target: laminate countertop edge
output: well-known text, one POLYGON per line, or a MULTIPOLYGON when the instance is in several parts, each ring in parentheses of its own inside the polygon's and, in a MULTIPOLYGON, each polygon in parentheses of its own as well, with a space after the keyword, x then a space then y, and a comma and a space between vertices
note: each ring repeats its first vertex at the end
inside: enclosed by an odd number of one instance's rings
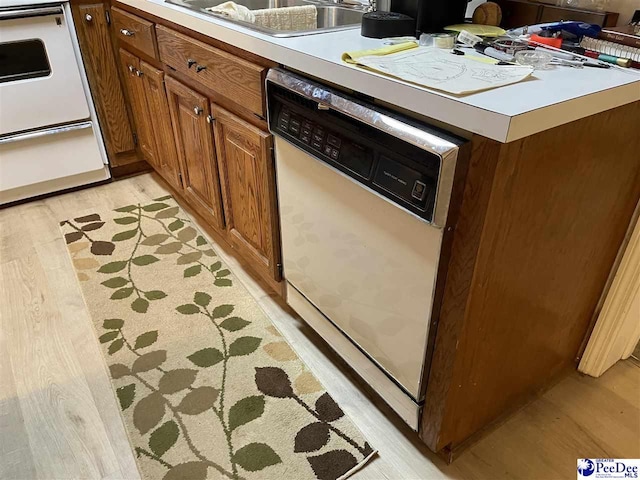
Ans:
POLYGON ((303 73, 375 98, 383 102, 454 127, 458 129, 506 143, 620 106, 640 100, 640 71, 628 71, 616 68, 606 69, 557 67, 551 70, 536 71, 532 79, 508 86, 459 97, 424 88, 348 65, 341 61, 343 51, 376 48, 383 45, 382 40, 362 37, 358 28, 321 34, 285 38, 273 37, 248 29, 236 24, 165 3, 161 0, 120 0, 113 3, 129 6, 244 50, 303 73))

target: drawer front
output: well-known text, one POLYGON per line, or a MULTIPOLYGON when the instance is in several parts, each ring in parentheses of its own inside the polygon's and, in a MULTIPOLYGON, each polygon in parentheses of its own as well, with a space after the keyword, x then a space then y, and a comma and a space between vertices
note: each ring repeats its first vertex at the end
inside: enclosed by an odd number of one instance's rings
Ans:
POLYGON ((129 45, 141 52, 157 59, 155 45, 155 29, 153 23, 139 17, 114 7, 112 10, 112 18, 116 35, 122 45, 124 44, 129 45))
POLYGON ((229 53, 203 43, 159 25, 157 29, 159 54, 162 62, 236 103, 263 117, 264 117, 263 80, 266 68, 236 57, 229 53))

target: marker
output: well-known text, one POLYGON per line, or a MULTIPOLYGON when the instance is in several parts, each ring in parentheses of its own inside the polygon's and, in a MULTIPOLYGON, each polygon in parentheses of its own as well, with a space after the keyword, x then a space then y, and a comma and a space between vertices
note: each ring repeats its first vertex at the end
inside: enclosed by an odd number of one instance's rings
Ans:
POLYGON ((627 68, 631 66, 632 60, 604 54, 601 54, 597 52, 586 50, 584 53, 585 56, 616 65, 627 68))
POLYGON ((496 49, 485 43, 479 43, 474 45, 474 49, 478 52, 488 56, 495 59, 506 62, 514 62, 514 56, 508 54, 500 51, 496 49))

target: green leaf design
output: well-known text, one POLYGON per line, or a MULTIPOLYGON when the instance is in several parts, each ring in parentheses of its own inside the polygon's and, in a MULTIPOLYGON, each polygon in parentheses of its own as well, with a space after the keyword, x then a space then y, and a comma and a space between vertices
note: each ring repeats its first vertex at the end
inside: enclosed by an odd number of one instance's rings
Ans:
POLYGON ((114 277, 112 278, 107 280, 103 282, 101 282, 101 284, 109 288, 118 288, 122 287, 128 283, 128 280, 122 277, 114 277))
POLYGON ((215 319, 222 318, 226 317, 232 313, 234 309, 234 305, 227 304, 223 304, 218 306, 213 309, 212 314, 212 318, 215 319))
POLYGON ((209 304, 212 298, 210 295, 204 292, 196 292, 194 296, 194 303, 202 307, 207 307, 209 304))
POLYGON ((265 404, 264 396, 251 396, 242 399, 235 403, 229 410, 229 429, 233 431, 237 428, 250 422, 262 416, 264 412, 265 404))
POLYGON ((164 245, 159 246, 155 251, 156 252, 154 253, 167 255, 177 253, 183 246, 184 245, 180 242, 172 242, 164 245))
POLYGON ((118 241, 122 241, 130 239, 135 236, 138 230, 137 229, 133 229, 133 230, 124 231, 114 235, 111 240, 115 242, 118 241))
POLYGON ((179 207, 175 206, 175 207, 168 208, 159 212, 155 215, 155 218, 160 219, 175 217, 179 211, 179 207))
POLYGON ((240 330, 250 324, 250 322, 239 317, 229 317, 220 323, 220 327, 224 328, 225 330, 233 332, 240 330))
POLYGON ((243 356, 248 355, 254 352, 259 346, 261 342, 261 339, 256 337, 247 336, 245 337, 241 337, 237 339, 230 345, 229 350, 229 356, 243 356))
POLYGON ((222 263, 219 261, 218 261, 214 263, 210 266, 210 270, 213 271, 211 272, 219 270, 222 266, 222 263))
POLYGON ((157 350, 144 354, 136 359, 133 364, 131 368, 133 373, 138 373, 147 371, 152 370, 160 366, 167 359, 167 354, 165 350, 157 350))
POLYGON ((172 467, 161 480, 206 480, 207 476, 207 470, 208 466, 205 462, 195 461, 182 463, 172 467))
POLYGON ((158 331, 156 330, 154 331, 150 331, 140 335, 136 338, 134 348, 135 350, 147 347, 155 343, 158 337, 158 331))
POLYGON ((222 361, 224 357, 223 353, 219 350, 213 347, 209 347, 200 350, 192 354, 187 357, 191 362, 200 367, 206 368, 214 365, 222 361))
POLYGON ((157 392, 153 392, 139 401, 134 408, 133 415, 133 421, 134 425, 141 435, 145 434, 157 425, 163 418, 165 411, 165 403, 161 394, 157 392))
POLYGON ((108 355, 112 355, 120 350, 124 344, 124 340, 122 338, 118 338, 111 343, 108 348, 108 355))
POLYGON ((112 378, 114 379, 118 379, 128 375, 132 372, 130 370, 126 365, 122 364, 121 364, 117 363, 119 364, 114 364, 108 367, 112 378))
POLYGON ((113 300, 117 300, 126 298, 130 296, 133 292, 134 289, 132 287, 128 287, 126 288, 122 288, 117 290, 112 294, 110 298, 113 300))
POLYGON ((138 218, 136 217, 121 217, 119 218, 115 218, 114 221, 117 224, 122 225, 126 225, 138 222, 138 218))
POLYGON ((123 411, 130 407, 133 402, 135 397, 136 385, 132 383, 132 384, 117 388, 116 392, 122 411, 123 411))
POLYGON ((143 293, 146 299, 150 300, 158 300, 167 297, 167 295, 165 292, 158 290, 154 290, 143 293))
POLYGON ((200 313, 200 310, 198 306, 193 304, 183 304, 185 305, 178 306, 176 309, 178 312, 184 315, 190 315, 200 313))
POLYGON ((193 369, 175 369, 166 372, 160 379, 158 387, 159 391, 164 394, 172 394, 190 387, 195 380, 198 371, 193 369))
POLYGON ((169 205, 165 203, 159 202, 158 203, 154 203, 147 205, 143 206, 142 209, 146 212, 153 212, 164 209, 169 207, 169 205))
POLYGON ((118 337, 120 332, 116 330, 114 330, 101 335, 99 338, 100 343, 107 343, 113 340, 118 337))
POLYGON ((152 246, 159 245, 170 237, 168 234, 155 234, 149 236, 142 241, 140 245, 148 246, 152 246))
POLYGON ((149 441, 149 447, 156 456, 160 457, 170 449, 176 442, 179 436, 179 429, 175 421, 170 420, 151 433, 149 441))
POLYGON ((207 243, 205 238, 201 235, 199 235, 196 239, 196 245, 199 246, 205 245, 207 243))
POLYGON ((214 282, 214 285, 220 287, 227 287, 232 286, 232 282, 230 279, 222 278, 216 278, 214 282))
POLYGON ((212 257, 216 256, 216 254, 214 250, 212 249, 208 249, 203 251, 203 254, 207 256, 212 257))
POLYGON ((251 472, 259 471, 267 467, 281 463, 281 459, 271 447, 263 443, 251 443, 236 451, 236 452, 232 457, 232 461, 238 464, 245 470, 251 472))
POLYGON ((105 319, 103 323, 103 328, 116 330, 122 328, 124 325, 124 321, 121 319, 105 319))
POLYGON ((216 272, 216 277, 224 277, 229 275, 232 273, 227 269, 223 269, 216 272))
POLYGON ((178 258, 177 263, 179 265, 183 265, 193 263, 198 261, 202 256, 202 252, 198 251, 194 251, 187 254, 182 255, 178 258))
POLYGON ((172 195, 166 195, 161 197, 153 199, 155 201, 159 201, 157 202, 168 200, 173 198, 172 195))
POLYGON ((170 224, 169 224, 168 228, 170 231, 174 231, 179 229, 183 227, 184 225, 184 223, 180 220, 175 220, 175 221, 170 224))
POLYGON ((149 304, 149 301, 145 299, 141 298, 138 298, 132 302, 131 306, 132 310, 143 314, 147 312, 149 304))
POLYGON ((187 278, 195 276, 201 273, 202 266, 199 264, 189 267, 184 270, 184 278, 187 278))
POLYGON ((133 263, 138 266, 145 266, 156 262, 160 260, 156 257, 152 255, 141 255, 143 256, 139 256, 132 259, 132 263, 133 263))
POLYGON ((197 415, 213 407, 218 397, 220 392, 218 389, 208 386, 202 386, 194 389, 185 395, 185 396, 177 407, 177 410, 188 415, 197 415))
POLYGON ((111 262, 106 264, 102 266, 98 269, 98 272, 107 274, 114 273, 120 271, 126 267, 127 263, 126 261, 114 261, 116 262, 111 262))
POLYGON ((137 206, 135 205, 129 205, 127 206, 121 207, 114 210, 114 211, 122 213, 127 213, 137 209, 137 206))

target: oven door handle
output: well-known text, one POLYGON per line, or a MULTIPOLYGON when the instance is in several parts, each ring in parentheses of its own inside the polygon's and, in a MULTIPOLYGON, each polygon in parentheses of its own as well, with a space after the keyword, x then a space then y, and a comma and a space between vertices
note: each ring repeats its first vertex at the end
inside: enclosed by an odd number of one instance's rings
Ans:
POLYGON ((63 14, 63 10, 61 6, 50 6, 52 7, 32 8, 0 11, 0 20, 4 20, 24 18, 34 17, 58 14, 63 14))
POLYGON ((92 127, 92 121, 85 121, 79 123, 55 127, 48 128, 30 132, 13 134, 4 137, 0 137, 0 145, 47 136, 54 135, 66 132, 84 129, 92 127))

